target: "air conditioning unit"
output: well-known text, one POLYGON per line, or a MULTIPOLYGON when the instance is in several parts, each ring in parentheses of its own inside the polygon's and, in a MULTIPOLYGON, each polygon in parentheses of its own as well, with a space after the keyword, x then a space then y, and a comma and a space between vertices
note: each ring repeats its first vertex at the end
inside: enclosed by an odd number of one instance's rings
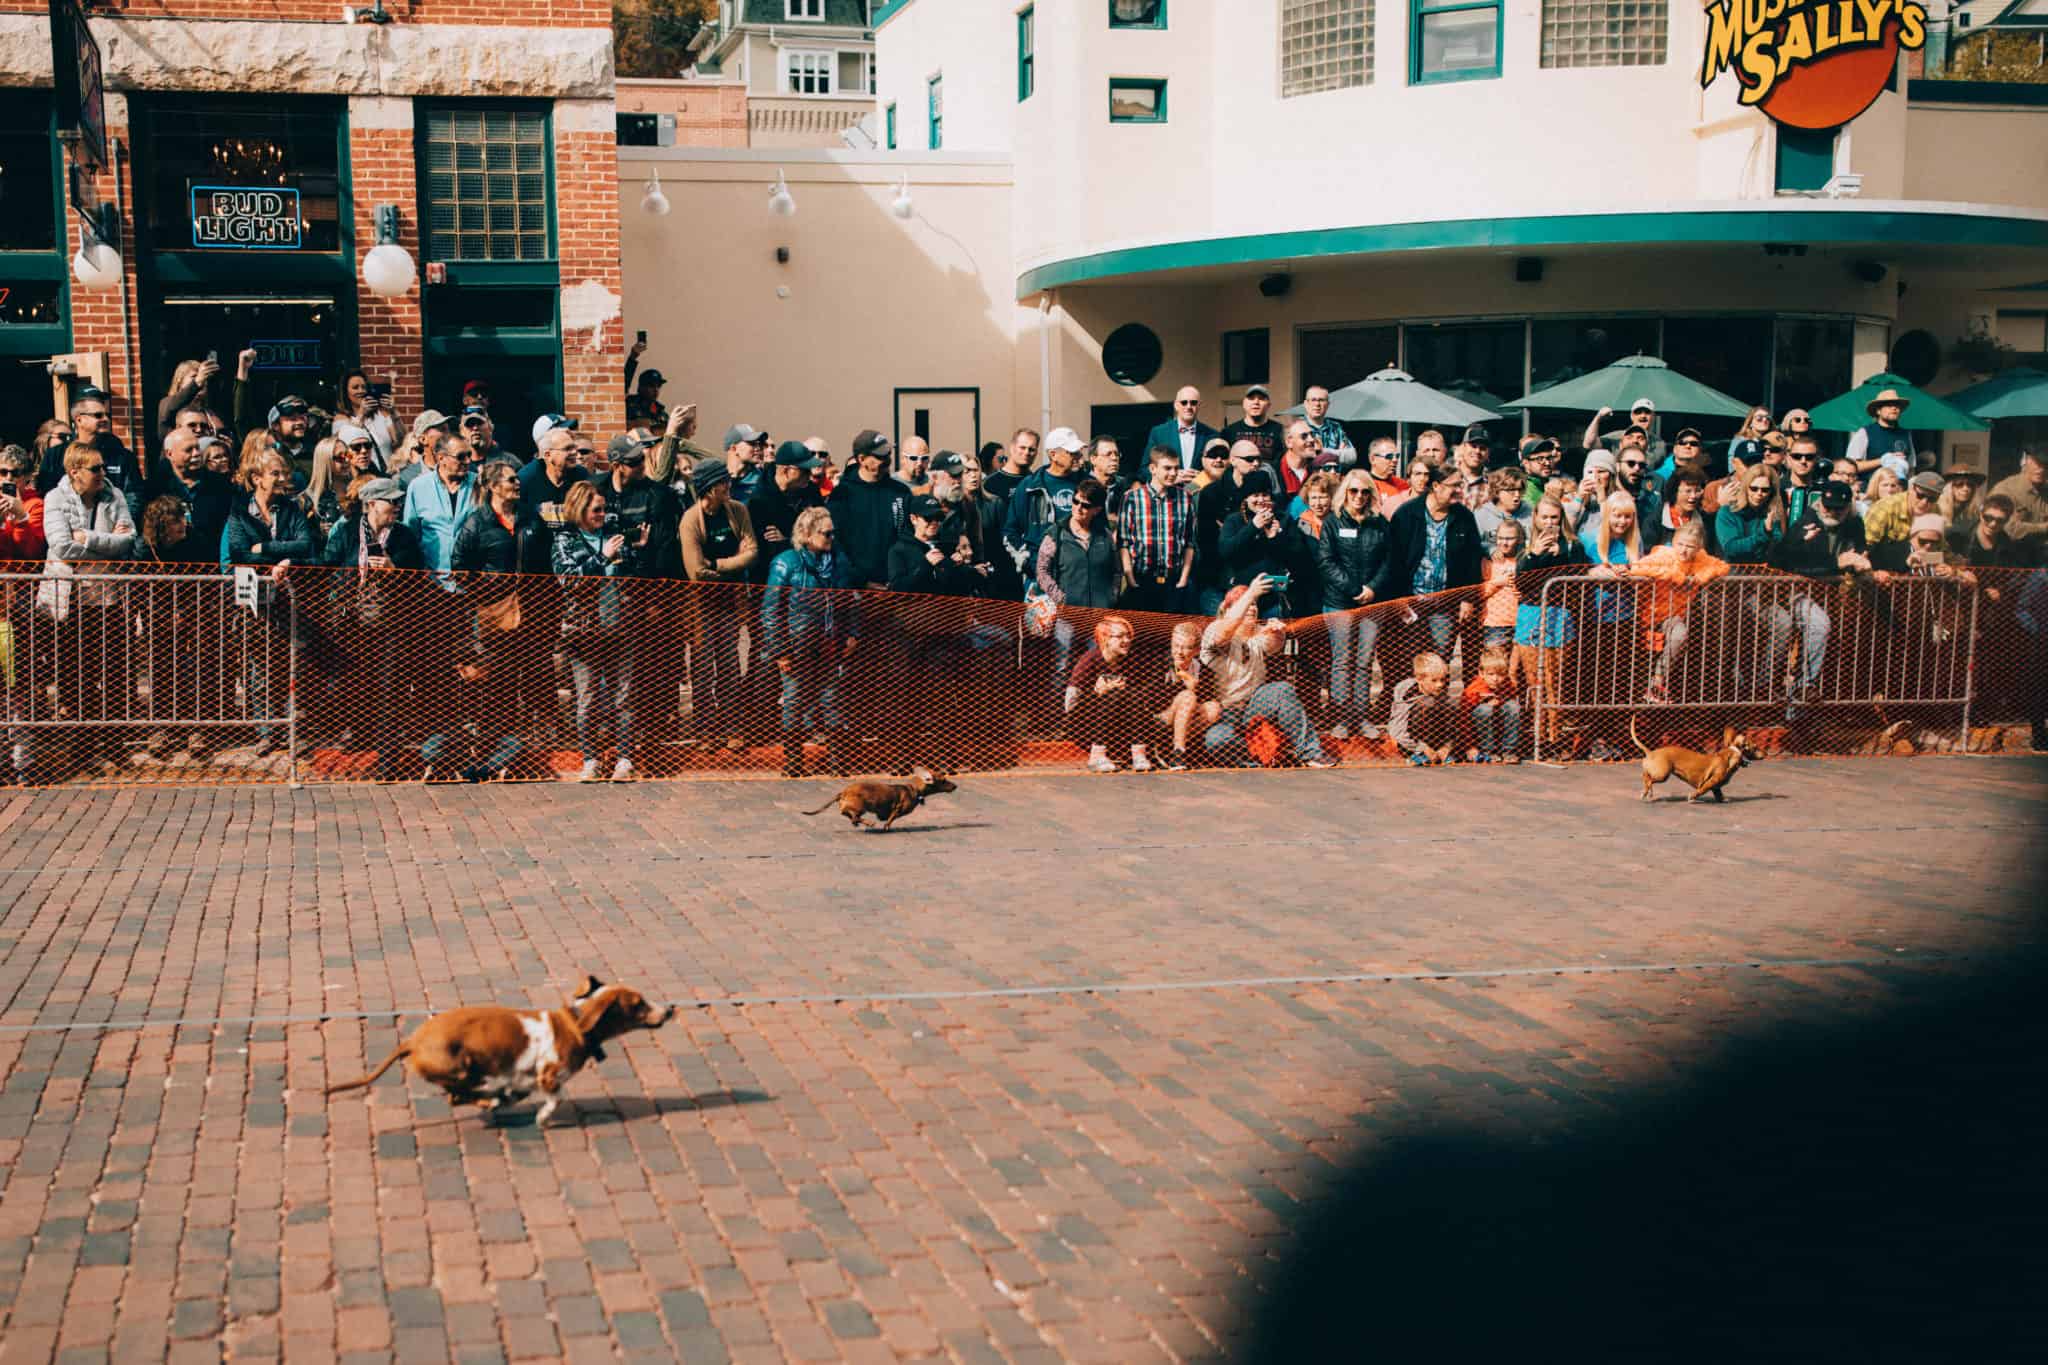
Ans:
POLYGON ((1823 193, 1828 197, 1837 199, 1859 197, 1863 178, 1860 173, 1842 172, 1832 177, 1823 188, 1823 193))

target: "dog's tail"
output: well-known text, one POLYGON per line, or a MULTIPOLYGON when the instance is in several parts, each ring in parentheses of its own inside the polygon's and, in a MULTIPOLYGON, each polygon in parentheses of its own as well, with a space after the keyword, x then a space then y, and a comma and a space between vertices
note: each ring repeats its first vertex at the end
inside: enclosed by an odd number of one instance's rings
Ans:
POLYGON ((814 815, 826 811, 839 803, 839 798, 836 794, 824 804, 814 809, 800 812, 807 815, 814 815))
POLYGON ((1629 734, 1646 758, 1651 753, 1641 740, 1637 732, 1637 717, 1632 713, 1630 717, 1629 734))
POLYGON ((369 1086, 394 1064, 411 1053, 411 1047, 409 1043, 399 1045, 375 1070, 359 1078, 331 1085, 325 1089, 324 1094, 331 1096, 340 1092, 369 1086))

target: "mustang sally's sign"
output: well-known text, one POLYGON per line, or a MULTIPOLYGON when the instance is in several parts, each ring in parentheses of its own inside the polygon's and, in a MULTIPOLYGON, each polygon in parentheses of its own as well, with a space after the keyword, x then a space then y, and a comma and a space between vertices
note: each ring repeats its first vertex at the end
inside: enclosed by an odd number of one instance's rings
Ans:
POLYGON ((1775 122, 1806 129, 1835 128, 1852 120, 1868 108, 1889 81, 1900 51, 1918 50, 1925 42, 1927 11, 1917 0, 1719 0, 1708 8, 1708 34, 1699 78, 1703 90, 1731 66, 1736 70, 1742 105, 1758 107, 1775 122))

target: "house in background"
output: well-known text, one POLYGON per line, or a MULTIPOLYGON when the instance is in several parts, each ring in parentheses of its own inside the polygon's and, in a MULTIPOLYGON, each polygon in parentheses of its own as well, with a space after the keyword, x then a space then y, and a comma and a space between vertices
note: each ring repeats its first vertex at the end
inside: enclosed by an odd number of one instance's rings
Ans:
POLYGON ((748 145, 758 148, 811 147, 834 148, 844 145, 840 133, 857 125, 875 109, 876 71, 870 0, 721 0, 715 29, 694 72, 698 81, 737 82, 746 92, 748 145))

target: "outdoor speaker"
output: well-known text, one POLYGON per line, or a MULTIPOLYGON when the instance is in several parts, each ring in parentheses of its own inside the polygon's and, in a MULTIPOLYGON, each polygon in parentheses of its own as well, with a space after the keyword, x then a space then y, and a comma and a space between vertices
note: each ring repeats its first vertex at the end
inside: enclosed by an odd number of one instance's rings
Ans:
POLYGON ((1876 261, 1862 260, 1853 263, 1851 267, 1852 273, 1857 280, 1867 285, 1875 285, 1880 283, 1886 278, 1888 271, 1885 265, 1876 261))
POLYGON ((1530 256, 1516 258, 1514 270, 1514 280, 1519 283, 1533 283, 1542 282, 1544 271, 1544 262, 1542 258, 1530 256))
POLYGON ((1267 298, 1284 298, 1292 289, 1292 276, 1286 273, 1280 272, 1266 275, 1261 280, 1259 284, 1260 293, 1267 298))

